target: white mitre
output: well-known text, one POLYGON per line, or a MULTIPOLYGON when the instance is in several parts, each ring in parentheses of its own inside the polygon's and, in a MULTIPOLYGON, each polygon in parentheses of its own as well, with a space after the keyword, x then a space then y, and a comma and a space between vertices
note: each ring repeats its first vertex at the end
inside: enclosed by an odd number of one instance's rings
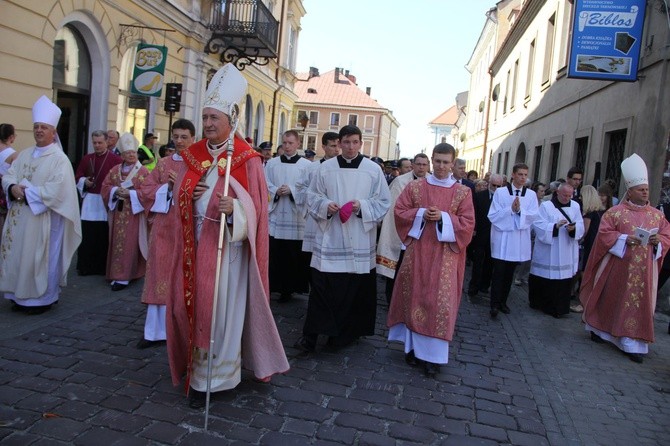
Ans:
POLYGON ((139 142, 133 134, 126 132, 120 136, 118 146, 120 153, 123 153, 130 150, 137 151, 139 146, 139 142))
POLYGON ((236 121, 239 114, 239 105, 247 90, 247 82, 238 69, 233 64, 229 63, 218 70, 211 80, 206 92, 204 101, 203 108, 209 107, 220 111, 228 115, 232 121, 236 121))
POLYGON ((638 155, 634 153, 629 157, 623 160, 621 164, 621 168, 624 179, 624 183, 627 189, 640 185, 648 185, 648 178, 647 167, 643 159, 638 155))
POLYGON ((43 94, 35 103, 32 109, 33 123, 43 123, 48 124, 54 127, 57 127, 61 114, 61 109, 44 95, 43 94))

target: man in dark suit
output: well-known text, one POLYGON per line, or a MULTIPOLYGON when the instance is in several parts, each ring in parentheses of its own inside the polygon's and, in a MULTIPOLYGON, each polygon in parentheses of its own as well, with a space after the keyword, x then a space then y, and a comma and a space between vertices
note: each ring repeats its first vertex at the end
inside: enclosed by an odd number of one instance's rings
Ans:
POLYGON ((453 164, 452 169, 452 174, 454 178, 457 182, 470 187, 474 197, 475 189, 475 183, 467 179, 466 166, 465 160, 458 158, 456 158, 453 164))
POLYGON ((468 295, 473 298, 480 292, 486 292, 490 285, 492 272, 491 249, 490 233, 491 231, 491 221, 487 218, 493 195, 497 189, 503 185, 503 179, 502 175, 496 174, 492 174, 489 180, 489 184, 486 190, 475 193, 473 196, 475 212, 475 230, 473 238, 470 245, 473 249, 472 264, 472 273, 468 288, 468 295))

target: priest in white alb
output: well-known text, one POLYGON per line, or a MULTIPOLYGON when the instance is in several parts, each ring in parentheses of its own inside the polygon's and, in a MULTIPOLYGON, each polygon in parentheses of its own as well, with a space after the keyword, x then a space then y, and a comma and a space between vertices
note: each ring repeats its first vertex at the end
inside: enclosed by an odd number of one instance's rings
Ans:
POLYGON ((2 179, 2 186, 8 198, 9 211, 4 225, 0 258, 0 290, 5 292, 5 298, 13 301, 16 310, 38 315, 47 310, 59 300, 60 287, 66 284, 67 273, 73 256, 82 239, 79 207, 73 169, 60 144, 56 129, 62 111, 44 95, 37 100, 32 109, 35 146, 22 150, 2 179))

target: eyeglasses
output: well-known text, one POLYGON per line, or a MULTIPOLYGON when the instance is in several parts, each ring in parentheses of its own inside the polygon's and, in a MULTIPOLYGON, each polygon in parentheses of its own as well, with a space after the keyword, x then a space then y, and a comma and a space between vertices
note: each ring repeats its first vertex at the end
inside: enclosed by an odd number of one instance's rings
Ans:
POLYGON ((499 188, 497 187, 502 187, 502 185, 498 185, 496 184, 490 183, 490 186, 492 187, 499 188))

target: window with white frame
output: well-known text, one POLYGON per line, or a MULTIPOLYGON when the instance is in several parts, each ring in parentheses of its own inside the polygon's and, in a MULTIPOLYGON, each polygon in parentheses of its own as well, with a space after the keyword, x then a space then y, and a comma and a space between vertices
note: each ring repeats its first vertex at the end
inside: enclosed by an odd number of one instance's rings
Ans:
POLYGON ((340 124, 340 113, 336 112, 331 112, 330 117, 330 126, 333 127, 339 128, 340 124))
POLYGON ((374 133, 374 131, 375 117, 371 115, 366 115, 365 118, 364 123, 364 127, 363 132, 366 133, 374 133))
POLYGON ((544 60, 543 64, 542 81, 542 85, 548 84, 550 81, 551 68, 553 56, 554 41, 555 31, 555 14, 553 14, 548 21, 546 31, 545 52, 543 56, 544 60))
POLYGON ((358 126, 358 115, 356 114, 349 114, 348 117, 348 125, 358 126))
POLYGON ((310 111, 309 114, 309 128, 317 128, 319 119, 319 112, 317 111, 310 111))

